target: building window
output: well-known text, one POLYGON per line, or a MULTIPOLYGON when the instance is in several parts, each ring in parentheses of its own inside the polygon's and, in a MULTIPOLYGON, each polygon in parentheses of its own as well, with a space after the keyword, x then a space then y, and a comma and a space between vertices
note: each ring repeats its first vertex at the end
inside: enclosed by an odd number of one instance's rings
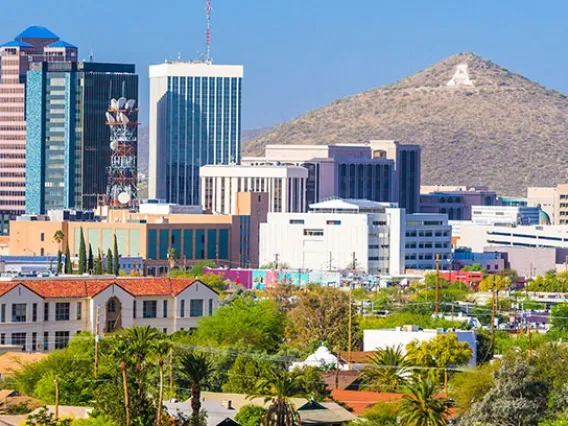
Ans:
POLYGON ((163 318, 167 318, 168 302, 169 301, 165 300, 163 302, 163 318))
POLYGON ((213 299, 209 299, 208 304, 208 315, 211 316, 212 316, 213 312, 213 299))
POLYGON ((36 351, 37 347, 37 332, 33 332, 32 335, 32 351, 36 351))
POLYGON ((190 317, 199 317, 203 316, 203 300, 201 299, 196 299, 194 300, 190 300, 190 317))
POLYGON ((304 236, 323 236, 324 234, 324 233, 323 229, 304 229, 304 236))
POLYGON ((180 305, 180 317, 182 317, 182 319, 185 315, 185 300, 181 300, 180 305))
POLYGON ((137 317, 137 302, 135 301, 133 301, 133 318, 136 319, 137 317))
POLYGON ((68 302, 62 302, 60 303, 56 303, 55 310, 55 320, 58 321, 69 321, 70 317, 70 303, 68 302))
POLYGON ((32 308, 32 320, 33 322, 37 322, 38 318, 38 307, 37 303, 33 303, 32 308))
POLYGON ((12 333, 11 338, 11 344, 14 345, 20 346, 22 347, 22 351, 25 351, 26 341, 26 333, 22 333, 21 332, 17 333, 12 333))
POLYGON ((167 334, 167 328, 163 328, 163 330, 162 330, 164 334, 167 334))
POLYGON ((156 318, 157 316, 157 301, 143 301, 143 318, 156 318))
POLYGON ((81 320, 82 318, 82 302, 77 302, 77 314, 76 316, 77 320, 81 320))
POLYGON ((302 219, 290 219, 289 222, 289 224, 304 224, 304 220, 302 219))
POLYGON ((49 303, 44 303, 44 320, 45 322, 49 321, 49 303))
POLYGON ((0 343, 1 345, 5 345, 6 342, 5 337, 5 333, 1 333, 0 336, 0 343))
POLYGON ((328 225, 341 225, 341 221, 339 220, 327 220, 326 223, 328 225))
POLYGON ((26 322, 26 312, 27 306, 28 305, 19 303, 20 304, 12 304, 12 322, 26 322))
POLYGON ((47 351, 49 348, 49 332, 44 332, 44 340, 43 347, 44 351, 47 351))
POLYGON ((6 304, 3 304, 1 305, 0 320, 3 323, 7 322, 6 321, 6 304))
POLYGON ((55 334, 55 349, 63 349, 67 347, 69 341, 70 333, 69 331, 56 331, 55 334))
POLYGON ((40 241, 43 242, 45 241, 45 235, 46 234, 42 233, 40 235, 40 241))

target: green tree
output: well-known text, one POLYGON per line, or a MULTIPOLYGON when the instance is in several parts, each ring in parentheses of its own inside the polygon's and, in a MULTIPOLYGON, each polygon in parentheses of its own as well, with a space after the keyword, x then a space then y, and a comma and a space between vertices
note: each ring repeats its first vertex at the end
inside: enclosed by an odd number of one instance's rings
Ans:
POLYGON ((65 274, 71 274, 73 273, 73 269, 72 265, 70 252, 69 247, 67 244, 65 255, 65 265, 64 270, 65 274))
POLYGON ((551 324, 553 329, 557 331, 568 331, 568 303, 561 303, 553 306, 551 312, 551 324))
POLYGON ((79 258, 78 273, 82 275, 86 272, 87 266, 87 261, 86 246, 84 236, 83 229, 81 226, 80 231, 79 254, 79 258))
POLYGON ((389 346, 385 348, 378 348, 369 358, 369 365, 363 368, 359 376, 363 384, 364 388, 375 391, 384 392, 396 392, 407 384, 410 378, 410 361, 404 353, 402 345, 395 347, 389 346))
POLYGON ((192 424, 198 424, 201 408, 201 385, 206 379, 211 372, 212 367, 205 355, 200 354, 196 354, 193 352, 185 352, 180 358, 181 375, 185 383, 189 383, 191 390, 192 424))
POLYGON ((222 291, 226 290, 227 286, 222 276, 218 274, 212 273, 207 273, 197 277, 197 279, 210 287, 218 292, 222 292, 222 291))
POLYGON ((63 234, 62 230, 58 230, 54 233, 53 240, 59 244, 59 249, 62 250, 62 247, 61 247, 63 240, 64 242, 65 237, 64 232, 63 234))
POLYGON ((113 239, 113 260, 112 273, 116 276, 118 276, 120 271, 120 262, 118 246, 116 235, 117 234, 114 234, 113 239))
MULTIPOLYGON (((436 383, 441 383, 444 374, 443 370, 465 365, 469 362, 472 356, 472 350, 466 342, 458 342, 457 338, 455 334, 439 334, 432 340, 420 342, 415 340, 407 345, 406 350, 409 360, 415 365, 428 368, 428 377, 431 382, 436 383)), ((424 374, 418 373, 422 376, 424 374)))
POLYGON ((506 357, 501 367, 495 374, 495 384, 483 397, 480 401, 474 403, 469 411, 465 413, 460 421, 460 425, 468 426, 485 425, 536 425, 546 412, 549 389, 546 383, 535 377, 535 368, 521 355, 507 358, 506 357))
POLYGON ((248 394, 253 392, 257 382, 257 378, 269 374, 271 367, 271 363, 263 359, 247 356, 237 356, 236 360, 228 372, 228 380, 223 386, 223 392, 232 393, 243 393, 248 394))
POLYGON ((123 392, 124 413, 125 425, 130 426, 131 424, 130 399, 128 383, 128 375, 127 371, 128 363, 132 353, 130 348, 123 338, 114 345, 111 353, 118 363, 121 373, 123 392))
POLYGON ((37 414, 30 414, 27 418, 25 425, 28 426, 72 426, 72 419, 65 419, 57 420, 53 414, 48 411, 46 407, 42 407, 37 414))
POLYGON ((214 261, 207 260, 203 260, 205 261, 199 261, 195 263, 191 269, 190 268, 189 274, 191 277, 195 277, 200 276, 204 274, 204 268, 208 267, 209 268, 216 268, 217 266, 214 261))
POLYGON ((242 426, 256 426, 260 425, 263 418, 266 412, 265 408, 261 406, 251 404, 247 404, 242 406, 237 413, 235 417, 235 421, 242 426))
POLYGON ((200 344, 218 347, 245 347, 250 349, 273 353, 277 352, 284 339, 285 316, 274 302, 267 299, 258 301, 246 296, 240 296, 216 310, 212 316, 203 317, 199 320, 197 329, 195 333, 195 341, 200 344))
POLYGON ((156 425, 161 425, 162 423, 163 404, 164 386, 164 365, 170 354, 171 346, 171 342, 166 339, 161 339, 156 343, 154 347, 157 359, 158 365, 159 375, 159 379, 158 400, 156 409, 157 413, 156 421, 156 425))
POLYGON ((428 381, 418 381, 408 386, 407 392, 401 401, 399 407, 399 414, 400 424, 408 426, 443 426, 447 425, 447 417, 449 413, 447 401, 437 397, 437 389, 435 385, 428 381))
POLYGON ((475 272, 480 272, 487 273, 487 271, 486 269, 482 267, 482 265, 478 263, 473 263, 475 264, 465 266, 461 269, 462 271, 475 272))
POLYGON ((97 257, 94 262, 94 274, 97 275, 102 275, 104 272, 103 267, 103 263, 101 251, 99 250, 97 257))
POLYGON ((113 260, 113 255, 111 250, 110 247, 107 251, 106 262, 106 271, 104 271, 108 274, 113 274, 114 269, 113 268, 114 263, 113 260))
POLYGON ((58 275, 62 273, 63 268, 62 261, 62 253, 60 249, 58 249, 57 256, 56 274, 58 275))
POLYGON ((399 409, 399 403, 393 402, 388 402, 386 403, 378 403, 369 408, 364 410, 359 420, 355 422, 355 425, 360 426, 397 426, 398 413, 399 409))
MULTIPOLYGON (((348 316, 349 306, 348 296, 337 288, 309 285, 305 291, 298 294, 296 305, 289 313, 289 326, 287 330, 287 336, 292 346, 303 347, 310 342, 325 343, 334 348, 338 347, 346 348, 347 342, 349 320, 348 316)), ((356 321, 352 321, 355 327, 356 321)))
POLYGON ((300 416, 290 399, 294 397, 299 397, 306 396, 305 391, 305 381, 302 371, 297 369, 291 372, 281 368, 274 367, 267 376, 259 378, 255 387, 255 390, 250 397, 264 397, 266 402, 271 401, 261 423, 264 426, 292 426, 296 424, 301 424, 300 416))
POLYGON ((473 404, 481 400, 491 390, 494 385, 494 373, 496 369, 495 365, 485 364, 474 369, 474 370, 456 374, 454 376, 450 382, 451 396, 456 402, 457 407, 463 412, 468 412, 473 404))
POLYGON ((89 243, 88 254, 87 271, 90 273, 88 274, 93 274, 94 270, 94 258, 91 243, 89 243))

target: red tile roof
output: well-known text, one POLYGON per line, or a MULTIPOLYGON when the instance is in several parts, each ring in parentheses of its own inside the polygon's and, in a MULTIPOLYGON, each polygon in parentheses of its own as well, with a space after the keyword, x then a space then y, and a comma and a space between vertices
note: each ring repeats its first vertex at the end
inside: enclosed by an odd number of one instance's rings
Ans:
POLYGON ((342 390, 332 390, 331 395, 334 400, 341 402, 353 409, 353 413, 356 415, 360 415, 364 410, 380 402, 386 403, 397 402, 402 399, 403 395, 399 393, 377 392, 343 390, 342 390))
POLYGON ((82 280, 72 279, 38 280, 28 280, 20 282, 0 282, 0 296, 5 294, 20 284, 41 297, 46 298, 80 298, 93 297, 111 285, 115 284, 134 296, 175 296, 198 280, 191 279, 147 278, 135 278, 129 279, 113 278, 111 279, 86 279, 82 280))

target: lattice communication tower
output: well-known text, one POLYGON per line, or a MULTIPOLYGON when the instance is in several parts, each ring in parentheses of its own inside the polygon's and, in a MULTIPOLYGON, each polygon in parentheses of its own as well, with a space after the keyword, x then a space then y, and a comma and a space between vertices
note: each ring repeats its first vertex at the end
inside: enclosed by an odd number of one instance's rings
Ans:
POLYGON ((108 168, 108 179, 107 192, 108 204, 110 208, 134 208, 137 204, 137 125, 138 127, 136 101, 122 97, 118 99, 112 99, 106 115, 107 123, 110 129, 111 164, 108 168))

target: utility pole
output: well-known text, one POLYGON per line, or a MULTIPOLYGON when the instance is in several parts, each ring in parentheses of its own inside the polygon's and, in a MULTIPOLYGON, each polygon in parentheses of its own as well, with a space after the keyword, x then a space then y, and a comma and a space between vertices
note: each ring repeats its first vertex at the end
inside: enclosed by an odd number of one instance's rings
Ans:
POLYGON ((279 264, 279 254, 277 253, 276 252, 275 257, 274 266, 275 270, 278 270, 279 264))
POLYGON ((493 275, 492 278, 492 303, 491 324, 491 336, 492 348, 494 351, 495 339, 495 323, 496 309, 495 288, 495 275, 493 275))
POLYGON ((449 398, 448 389, 448 370, 446 367, 444 370, 444 388, 445 398, 447 399, 449 398))
MULTIPOLYGON (((330 250, 329 255, 329 272, 333 271, 332 270, 332 253, 330 250)), ((567 257, 568 259, 568 256, 567 257)))
POLYGON ((98 370, 98 355, 99 349, 100 317, 100 305, 96 306, 95 330, 95 341, 94 364, 94 376, 95 380, 97 378, 98 370))
POLYGON ((435 313, 436 317, 438 316, 439 312, 439 254, 436 254, 436 266, 435 287, 435 313))
POLYGON ((54 381, 55 385, 55 403, 54 414, 55 420, 58 420, 59 418, 59 380, 55 379, 54 381))
POLYGON ((169 368, 169 391, 170 397, 173 397, 174 393, 174 389, 173 370, 173 349, 174 348, 170 347, 168 360, 169 368))
POLYGON ((349 298, 348 315, 349 315, 348 322, 348 370, 351 370, 352 362, 352 294, 355 274, 356 268, 356 261, 357 261, 355 252, 353 252, 352 257, 352 280, 350 284, 349 294, 349 298))

